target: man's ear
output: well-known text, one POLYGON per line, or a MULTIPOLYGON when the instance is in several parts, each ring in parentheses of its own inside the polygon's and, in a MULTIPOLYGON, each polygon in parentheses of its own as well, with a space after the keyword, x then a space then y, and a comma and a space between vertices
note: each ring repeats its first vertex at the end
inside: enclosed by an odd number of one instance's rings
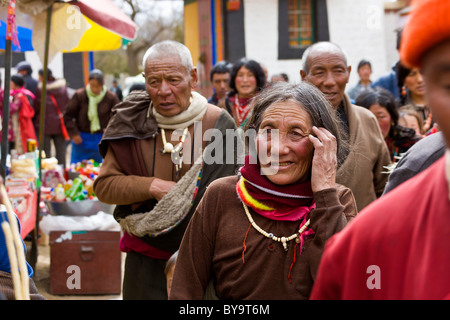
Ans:
POLYGON ((348 78, 347 82, 348 82, 350 78, 351 70, 352 69, 350 64, 347 69, 348 73, 348 78))
POLYGON ((305 79, 307 75, 305 71, 304 70, 300 70, 300 74, 302 81, 305 81, 305 79))
POLYGON ((198 81, 198 75, 196 67, 193 67, 191 70, 190 74, 191 80, 191 88, 194 89, 196 88, 198 81))

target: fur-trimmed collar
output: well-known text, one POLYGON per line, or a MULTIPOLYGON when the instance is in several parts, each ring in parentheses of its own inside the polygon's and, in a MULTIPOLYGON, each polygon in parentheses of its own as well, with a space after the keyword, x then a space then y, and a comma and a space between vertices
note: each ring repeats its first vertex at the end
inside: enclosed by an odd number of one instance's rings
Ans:
MULTIPOLYGON (((62 78, 63 79, 56 79, 56 80, 51 82, 47 82, 47 90, 52 90, 61 88, 66 86, 66 80, 62 78)), ((43 86, 42 82, 40 82, 38 83, 38 87, 41 91, 43 86)))

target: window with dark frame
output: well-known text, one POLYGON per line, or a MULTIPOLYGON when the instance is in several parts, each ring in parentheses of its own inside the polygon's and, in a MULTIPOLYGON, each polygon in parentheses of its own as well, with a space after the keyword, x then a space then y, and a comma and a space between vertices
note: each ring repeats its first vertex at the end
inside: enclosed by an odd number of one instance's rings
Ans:
POLYGON ((321 41, 329 41, 329 36, 327 10, 327 0, 278 0, 278 59, 300 59, 304 51, 309 46, 314 43, 321 41))
POLYGON ((314 0, 288 0, 288 19, 289 41, 289 46, 295 48, 300 48, 309 46, 315 42, 314 17, 315 12, 314 7, 314 0))

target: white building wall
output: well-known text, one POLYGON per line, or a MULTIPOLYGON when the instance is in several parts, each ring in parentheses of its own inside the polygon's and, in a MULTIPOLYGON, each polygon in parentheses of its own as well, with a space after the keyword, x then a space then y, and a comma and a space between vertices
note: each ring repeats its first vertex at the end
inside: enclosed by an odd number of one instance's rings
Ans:
POLYGON ((267 67, 269 79, 274 74, 281 73, 285 73, 289 76, 290 82, 300 82, 300 75, 299 73, 301 60, 278 60, 278 0, 244 0, 244 12, 245 30, 246 54, 247 58, 255 60, 267 67))
POLYGON ((372 65, 372 80, 374 80, 388 71, 386 56, 384 9, 383 0, 327 0, 328 19, 330 38, 331 41, 339 45, 347 55, 348 64, 352 66, 352 70, 347 88, 348 90, 355 85, 359 78, 357 74, 357 65, 362 58, 370 61, 372 65))
MULTIPOLYGON (((356 70, 360 59, 366 59, 371 61, 373 70, 372 81, 388 72, 392 62, 395 58, 395 45, 387 53, 386 43, 392 43, 392 38, 386 41, 386 33, 383 0, 327 0, 327 6, 330 41, 339 44, 347 54, 348 62, 353 68, 347 88, 354 86, 358 80, 356 70)), ((278 60, 278 0, 244 0, 245 41, 247 58, 253 59, 265 65, 268 70, 269 78, 274 74, 283 72, 288 74, 291 82, 300 82, 299 72, 301 64, 301 59, 285 60, 278 60)), ((391 29, 393 23, 389 23, 391 29)))

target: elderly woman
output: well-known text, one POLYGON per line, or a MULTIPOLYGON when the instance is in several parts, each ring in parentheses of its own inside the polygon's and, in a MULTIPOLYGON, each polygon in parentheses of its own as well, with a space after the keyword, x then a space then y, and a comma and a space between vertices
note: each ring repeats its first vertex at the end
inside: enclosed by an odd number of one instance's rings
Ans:
POLYGON ((218 106, 227 110, 234 118, 237 126, 244 127, 251 114, 251 100, 257 93, 263 89, 266 83, 264 70, 258 62, 244 58, 241 59, 233 65, 231 75, 230 86, 231 90, 226 97, 220 100, 218 106))
POLYGON ((202 299, 210 279, 214 279, 215 291, 219 299, 308 299, 324 246, 329 237, 342 229, 357 213, 356 205, 351 190, 335 182, 336 170, 348 152, 335 114, 320 91, 311 85, 304 82, 297 85, 280 83, 260 93, 253 102, 253 113, 246 128, 255 135, 248 140, 255 143, 256 153, 251 148, 239 175, 216 180, 208 188, 186 232, 180 248, 172 284, 170 299, 202 299))
POLYGON ((361 93, 356 99, 355 104, 366 108, 373 113, 376 117, 387 146, 389 150, 392 162, 395 162, 400 155, 405 152, 421 138, 414 129, 399 125, 399 114, 394 96, 387 90, 377 86, 376 88, 367 90, 361 93))

